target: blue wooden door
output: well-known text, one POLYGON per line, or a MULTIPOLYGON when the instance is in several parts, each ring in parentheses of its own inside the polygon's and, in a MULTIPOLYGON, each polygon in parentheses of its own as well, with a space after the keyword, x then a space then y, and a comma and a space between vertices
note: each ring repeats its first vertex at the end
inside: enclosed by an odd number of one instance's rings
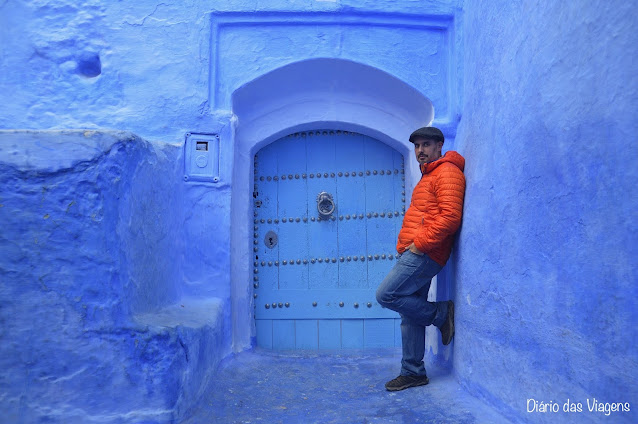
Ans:
POLYGON ((347 131, 321 130, 293 134, 278 140, 260 150, 255 157, 254 200, 254 267, 253 271, 257 346, 273 349, 328 349, 400 346, 399 317, 395 312, 382 308, 375 300, 375 290, 396 261, 396 242, 405 209, 403 156, 395 150, 373 138, 347 131), (322 192, 321 213, 318 208, 318 197, 322 192))

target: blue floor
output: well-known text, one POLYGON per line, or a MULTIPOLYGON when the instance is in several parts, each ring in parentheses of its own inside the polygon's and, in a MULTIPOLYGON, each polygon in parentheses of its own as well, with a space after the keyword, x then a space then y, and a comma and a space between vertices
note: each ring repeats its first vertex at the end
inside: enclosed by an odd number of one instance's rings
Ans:
POLYGON ((214 381, 209 388, 200 404, 194 407, 184 422, 188 424, 221 423, 402 423, 501 423, 509 422, 491 408, 465 392, 451 374, 443 374, 435 369, 428 369, 431 384, 392 393, 385 390, 384 383, 398 375, 400 364, 400 349, 387 350, 327 353, 298 352, 281 354, 258 350, 235 355, 222 363, 214 381))

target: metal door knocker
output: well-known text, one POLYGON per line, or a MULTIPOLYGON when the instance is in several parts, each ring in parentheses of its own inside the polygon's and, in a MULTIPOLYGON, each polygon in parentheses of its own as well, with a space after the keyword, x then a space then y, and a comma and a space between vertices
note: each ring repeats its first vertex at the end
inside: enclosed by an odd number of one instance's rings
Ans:
POLYGON ((330 217, 335 210, 335 204, 332 195, 324 191, 319 194, 317 198, 317 209, 320 216, 325 218, 330 217))

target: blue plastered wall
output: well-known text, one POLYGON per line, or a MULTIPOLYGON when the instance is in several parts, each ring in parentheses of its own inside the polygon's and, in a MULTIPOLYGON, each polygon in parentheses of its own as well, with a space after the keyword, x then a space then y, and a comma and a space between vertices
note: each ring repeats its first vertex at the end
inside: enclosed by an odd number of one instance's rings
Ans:
POLYGON ((9 1, 0 3, 0 104, 0 188, 0 367, 5 370, 0 378, 0 422, 24 423, 42 420, 70 423, 103 422, 170 422, 183 416, 210 381, 218 362, 231 352, 229 225, 230 221, 230 159, 220 163, 221 182, 212 186, 184 183, 184 134, 189 131, 219 134, 225 140, 231 139, 230 113, 207 110, 210 12, 196 4, 145 2, 129 5, 112 2, 9 1))
POLYGON ((522 2, 465 2, 465 69, 463 113, 456 146, 466 158, 467 189, 463 225, 454 259, 457 311, 454 368, 461 382, 473 393, 483 397, 515 420, 539 422, 635 422, 638 394, 634 376, 638 373, 636 298, 638 294, 636 265, 638 239, 635 222, 638 201, 636 197, 638 147, 636 54, 630 52, 638 41, 634 6, 629 2, 522 2), (587 400, 607 402, 630 402, 632 413, 588 413, 587 400), (528 412, 528 399, 560 403, 560 413, 528 412), (586 413, 568 415, 561 410, 566 401, 581 402, 586 413))
POLYGON ((185 268, 181 262, 191 215, 202 212, 196 201, 183 200, 190 195, 173 183, 180 180, 175 169, 182 147, 155 145, 124 131, 60 130, 42 131, 0 130, 0 252, 0 313, 2 349, 0 356, 3 423, 34 422, 44 418, 55 422, 125 422, 134 419, 166 422, 182 416, 210 379, 218 361, 230 351, 227 288, 214 279, 199 282, 209 288, 197 292, 184 281, 185 268), (165 205, 189 203, 188 214, 165 205), (172 178, 157 179, 155 175, 166 175, 172 178))
MULTIPOLYGON (((2 135, 0 190, 0 317, 2 321, 2 405, 12 422, 29 422, 46 415, 67 423, 112 420, 170 420, 182 415, 222 356, 251 346, 252 327, 250 183, 252 155, 264 145, 289 131, 334 125, 366 132, 409 154, 408 137, 416 118, 403 128, 359 112, 359 117, 332 106, 322 121, 323 105, 281 114, 298 126, 250 128, 235 113, 250 112, 249 103, 263 100, 253 88, 264 74, 315 58, 346 87, 352 75, 340 75, 338 58, 399 79, 434 105, 434 124, 445 129, 447 149, 459 150, 467 159, 467 199, 462 232, 437 294, 457 300, 457 337, 452 348, 427 359, 448 367, 452 357, 456 377, 467 388, 515 420, 548 421, 557 417, 526 413, 527 399, 563 401, 596 397, 606 402, 635 401, 636 349, 635 279, 636 235, 632 220, 637 205, 631 196, 637 180, 631 160, 636 157, 636 86, 632 52, 634 20, 629 2, 560 4, 495 2, 342 0, 301 2, 282 0, 87 2, 8 0, 0 3, 0 128, 10 130, 2 135), (187 131, 221 136, 220 183, 213 184, 184 183, 184 142, 187 131), (90 129, 56 134, 49 129, 90 129)), ((379 108, 381 99, 353 92, 357 102, 379 108)), ((282 98, 294 100, 296 93, 282 92, 282 98)))
POLYGON ((1 405, 7 422, 32 422, 42 418, 62 422, 126 422, 179 420, 211 381, 217 362, 232 351, 253 346, 253 296, 250 271, 252 241, 251 162, 260 147, 291 131, 334 126, 365 132, 409 154, 408 133, 431 120, 435 102, 435 121, 453 139, 458 120, 460 61, 459 1, 277 1, 235 0, 226 2, 145 0, 137 2, 9 1, 0 2, 0 142, 0 217, 3 221, 0 236, 0 316, 3 322, 1 367, 8 370, 0 379, 1 405), (262 99, 254 83, 264 74, 315 59, 322 65, 313 70, 338 79, 346 101, 317 103, 310 111, 295 106, 313 89, 299 81, 300 93, 292 93, 283 77, 279 81, 293 112, 282 114, 290 123, 250 129, 250 102, 262 99), (217 134, 221 139, 218 183, 185 182, 185 133, 217 134), (360 90, 381 81, 390 81, 394 98, 385 108, 383 91, 360 90), (410 93, 412 110, 404 117, 398 93, 410 93))

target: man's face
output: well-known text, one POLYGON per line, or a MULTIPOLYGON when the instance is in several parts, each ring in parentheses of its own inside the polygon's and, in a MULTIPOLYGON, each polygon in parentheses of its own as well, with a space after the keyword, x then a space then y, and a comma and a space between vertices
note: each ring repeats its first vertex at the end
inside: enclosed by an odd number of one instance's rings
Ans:
POLYGON ((419 164, 429 163, 438 159, 441 157, 441 152, 443 143, 432 140, 418 138, 413 141, 415 152, 416 157, 419 164))

